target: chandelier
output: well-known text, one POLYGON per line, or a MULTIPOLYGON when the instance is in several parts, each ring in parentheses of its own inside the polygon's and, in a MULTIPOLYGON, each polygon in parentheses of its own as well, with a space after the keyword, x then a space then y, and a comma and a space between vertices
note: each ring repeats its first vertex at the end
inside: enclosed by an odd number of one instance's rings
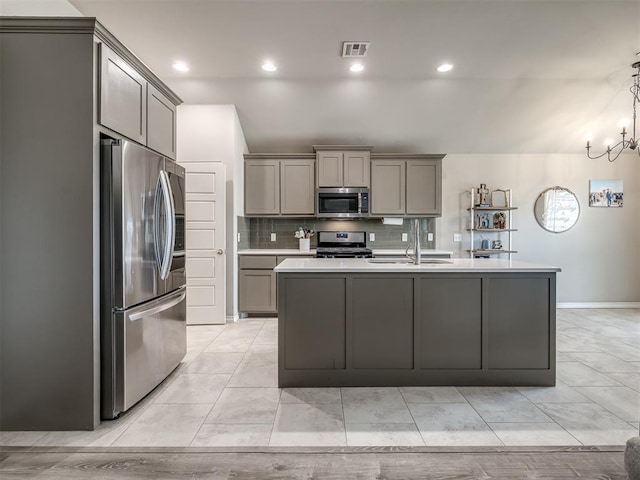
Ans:
MULTIPOLYGON (((591 156, 590 152, 591 146, 588 140, 586 144, 587 156, 591 159, 597 159, 606 155, 609 162, 614 162, 625 149, 635 150, 639 146, 640 138, 636 137, 636 114, 637 104, 640 103, 640 61, 632 63, 631 67, 637 70, 632 76, 633 83, 629 90, 633 96, 632 136, 628 140, 626 137, 628 133, 623 125, 621 134, 622 138, 616 145, 607 145, 606 151, 599 155, 591 156)), ((640 149, 638 153, 640 154, 640 149)))

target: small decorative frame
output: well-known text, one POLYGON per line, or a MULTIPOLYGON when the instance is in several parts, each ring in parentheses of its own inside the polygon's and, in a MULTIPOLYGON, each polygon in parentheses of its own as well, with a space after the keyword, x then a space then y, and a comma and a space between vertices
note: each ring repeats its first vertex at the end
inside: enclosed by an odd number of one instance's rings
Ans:
POLYGON ((589 207, 623 207, 623 180, 590 180, 589 195, 589 207))
POLYGON ((496 212, 493 216, 493 226, 492 224, 493 229, 502 230, 506 228, 506 217, 504 212, 496 212))
POLYGON ((509 208, 508 201, 507 190, 497 189, 491 192, 491 206, 494 208, 509 208))

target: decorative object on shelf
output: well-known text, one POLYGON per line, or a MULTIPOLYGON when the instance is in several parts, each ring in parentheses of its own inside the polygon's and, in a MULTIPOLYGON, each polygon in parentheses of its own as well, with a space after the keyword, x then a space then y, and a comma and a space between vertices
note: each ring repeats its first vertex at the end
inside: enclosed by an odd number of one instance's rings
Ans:
POLYGON ((506 228, 506 217, 504 212, 496 212, 493 216, 493 229, 498 229, 502 230, 506 228))
POLYGON ((509 207, 508 203, 507 190, 497 189, 491 192, 491 206, 494 208, 505 208, 509 207))
POLYGON ((589 207, 623 207, 623 180, 590 180, 589 197, 589 207))
POLYGON ((479 230, 484 229, 489 229, 491 228, 491 224, 490 215, 485 213, 486 214, 480 214, 476 215, 476 217, 475 228, 479 230))
POLYGON ((502 241, 500 240, 493 240, 491 246, 492 249, 495 250, 500 250, 503 248, 502 241))
POLYGON ((563 187, 557 186, 546 189, 540 193, 534 204, 534 213, 536 220, 541 227, 546 230, 553 233, 561 233, 567 231, 576 224, 580 214, 580 206, 576 195, 568 189, 563 187))
POLYGON ((481 247, 479 247, 483 250, 488 250, 489 248, 490 243, 488 239, 482 239, 481 242, 481 247))
POLYGON ((310 238, 316 233, 310 229, 304 229, 303 227, 299 227, 299 229, 295 232, 294 237, 299 239, 299 249, 302 251, 310 251, 310 238))
MULTIPOLYGON (((589 140, 587 140, 586 147, 588 159, 596 159, 606 155, 609 162, 614 162, 625 149, 635 150, 640 142, 640 138, 636 137, 636 116, 637 104, 640 103, 640 60, 630 65, 637 71, 632 75, 633 83, 630 89, 633 98, 632 135, 630 139, 626 140, 627 130, 623 125, 621 134, 622 140, 612 146, 613 141, 606 142, 606 151, 599 155, 591 156, 590 151, 591 146, 589 140), (613 153, 618 149, 617 153, 613 153)), ((637 152, 640 154, 640 150, 637 152)))
POLYGON ((486 187, 486 184, 481 183, 477 191, 477 197, 475 205, 482 207, 490 207, 489 198, 489 191, 486 187))

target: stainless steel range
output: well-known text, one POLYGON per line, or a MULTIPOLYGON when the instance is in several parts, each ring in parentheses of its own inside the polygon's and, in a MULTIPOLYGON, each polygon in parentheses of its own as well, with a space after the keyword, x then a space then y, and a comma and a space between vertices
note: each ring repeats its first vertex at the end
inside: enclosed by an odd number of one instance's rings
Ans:
POLYGON ((318 234, 318 242, 316 256, 318 258, 369 258, 373 257, 371 249, 366 248, 366 232, 346 232, 320 231, 318 234))

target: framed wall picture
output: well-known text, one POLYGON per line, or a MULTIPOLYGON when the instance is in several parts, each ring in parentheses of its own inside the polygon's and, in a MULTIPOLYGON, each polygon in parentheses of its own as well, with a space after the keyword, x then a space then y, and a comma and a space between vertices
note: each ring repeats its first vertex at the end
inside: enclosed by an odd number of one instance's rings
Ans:
POLYGON ((623 207, 623 180, 590 180, 589 197, 589 207, 623 207))

